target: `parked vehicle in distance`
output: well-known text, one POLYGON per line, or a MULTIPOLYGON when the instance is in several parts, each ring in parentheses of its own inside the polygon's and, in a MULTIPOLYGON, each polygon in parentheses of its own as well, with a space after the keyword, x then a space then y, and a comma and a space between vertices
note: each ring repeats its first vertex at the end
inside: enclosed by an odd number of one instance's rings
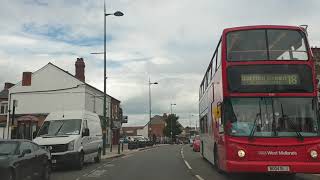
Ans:
POLYGON ((129 137, 122 137, 124 138, 120 138, 119 142, 120 140, 120 143, 125 143, 125 144, 129 143, 130 139, 127 138, 129 137))
POLYGON ((147 142, 146 141, 144 137, 142 136, 137 136, 133 138, 135 139, 135 140, 138 144, 138 148, 144 148, 145 147, 147 142))
POLYGON ((193 147, 193 143, 195 136, 191 136, 189 140, 190 146, 191 147, 193 147))
POLYGON ((193 151, 198 152, 200 152, 200 147, 201 141, 200 140, 200 136, 197 135, 194 139, 192 144, 193 150, 193 151))
POLYGON ((53 112, 48 115, 39 131, 37 136, 34 140, 37 144, 50 149, 52 157, 52 164, 55 166, 61 164, 67 164, 72 165, 78 169, 82 169, 85 160, 93 160, 98 163, 101 159, 102 141, 102 131, 99 118, 97 114, 86 111, 65 111, 63 112, 53 112))
POLYGON ((0 172, 2 180, 18 180, 22 179, 26 177, 30 177, 30 179, 34 179, 49 180, 51 172, 51 161, 50 163, 51 158, 50 153, 46 150, 41 148, 36 144, 28 140, 0 140, 0 172))
POLYGON ((154 144, 152 140, 151 141, 148 137, 144 137, 144 138, 146 141, 146 145, 149 146, 153 146, 153 144, 154 144))
POLYGON ((129 150, 134 149, 138 148, 138 142, 136 141, 135 140, 133 136, 129 136, 127 137, 128 141, 128 149, 131 149, 129 150))

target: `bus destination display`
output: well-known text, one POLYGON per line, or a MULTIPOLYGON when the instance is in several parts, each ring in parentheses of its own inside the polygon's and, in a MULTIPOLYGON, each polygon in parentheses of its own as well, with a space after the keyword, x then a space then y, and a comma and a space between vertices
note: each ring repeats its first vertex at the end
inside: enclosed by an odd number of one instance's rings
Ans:
POLYGON ((299 74, 241 74, 241 85, 284 85, 290 86, 291 85, 295 86, 300 85, 300 79, 298 75, 299 74))
POLYGON ((248 65, 244 66, 236 65, 228 67, 227 72, 228 86, 229 92, 246 93, 267 93, 276 92, 280 93, 285 92, 313 92, 312 69, 306 65, 269 65, 248 65))

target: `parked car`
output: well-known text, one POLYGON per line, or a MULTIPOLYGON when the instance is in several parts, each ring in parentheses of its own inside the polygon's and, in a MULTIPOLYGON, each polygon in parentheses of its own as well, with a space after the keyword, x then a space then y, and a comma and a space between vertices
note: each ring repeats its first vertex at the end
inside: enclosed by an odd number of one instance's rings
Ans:
POLYGON ((137 136, 134 138, 135 140, 138 144, 138 148, 144 148, 146 145, 146 141, 143 136, 137 136))
POLYGON ((48 115, 39 131, 37 136, 33 141, 46 148, 50 149, 52 157, 52 164, 55 166, 62 164, 67 164, 77 168, 78 169, 82 169, 85 160, 93 160, 98 163, 101 159, 102 141, 102 131, 99 118, 97 114, 86 111, 65 111, 63 112, 53 112, 48 115))
POLYGON ((200 152, 200 145, 201 143, 199 135, 198 137, 197 135, 193 141, 193 145, 192 148, 193 146, 193 151, 198 152, 200 152))
POLYGON ((127 144, 130 140, 126 137, 122 137, 124 138, 120 138, 119 141, 120 143, 124 143, 127 144))
POLYGON ((154 142, 148 138, 146 137, 143 138, 146 140, 146 145, 149 146, 153 146, 154 142))
POLYGON ((134 140, 134 137, 130 136, 128 138, 127 136, 128 142, 128 149, 130 149, 130 150, 138 148, 138 142, 134 140))
POLYGON ((46 150, 41 148, 36 144, 28 140, 0 140, 0 168, 1 180, 18 180, 23 179, 26 177, 30 177, 30 179, 34 179, 49 180, 51 172, 51 161, 50 163, 51 158, 50 153, 46 150))

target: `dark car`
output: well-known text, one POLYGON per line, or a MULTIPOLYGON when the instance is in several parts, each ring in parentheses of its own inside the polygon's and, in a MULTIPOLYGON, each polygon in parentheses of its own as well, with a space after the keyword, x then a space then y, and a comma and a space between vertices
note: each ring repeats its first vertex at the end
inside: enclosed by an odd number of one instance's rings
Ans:
POLYGON ((146 147, 147 142, 144 138, 143 136, 137 136, 133 139, 138 143, 138 148, 142 148, 146 147))
POLYGON ((51 168, 50 164, 52 163, 50 161, 51 157, 48 151, 41 148, 36 144, 30 141, 26 140, 0 140, 0 170, 1 180, 10 180, 37 179, 46 180, 50 179, 51 168))

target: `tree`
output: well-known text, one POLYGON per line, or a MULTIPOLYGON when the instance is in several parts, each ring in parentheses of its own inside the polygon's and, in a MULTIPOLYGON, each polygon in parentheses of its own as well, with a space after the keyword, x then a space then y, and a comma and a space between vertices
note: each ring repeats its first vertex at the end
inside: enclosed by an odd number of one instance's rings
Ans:
POLYGON ((172 135, 174 141, 175 139, 177 134, 178 136, 182 131, 182 127, 181 125, 178 121, 179 117, 174 114, 170 114, 165 120, 166 124, 166 126, 163 131, 164 135, 167 137, 171 137, 171 124, 172 126, 172 135))

